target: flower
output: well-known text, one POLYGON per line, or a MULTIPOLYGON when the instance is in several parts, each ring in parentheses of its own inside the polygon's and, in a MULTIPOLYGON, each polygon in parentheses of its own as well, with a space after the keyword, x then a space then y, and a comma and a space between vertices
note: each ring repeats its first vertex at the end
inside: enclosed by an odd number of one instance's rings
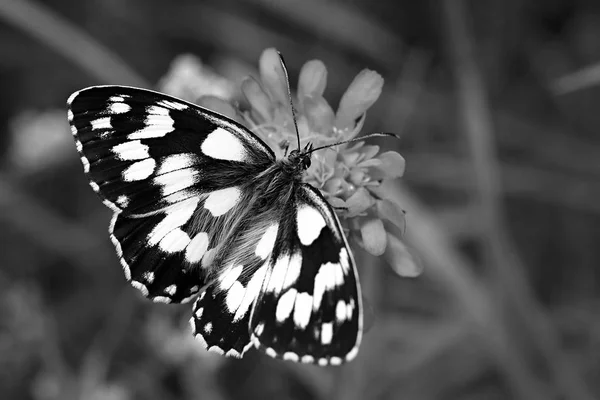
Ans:
MULTIPOLYGON (((380 152, 380 147, 359 141, 313 152, 311 167, 306 171, 305 181, 320 190, 338 213, 348 237, 371 254, 377 256, 385 254, 388 261, 394 263, 402 258, 402 254, 395 254, 396 250, 404 251, 404 247, 398 244, 404 228, 404 214, 394 199, 385 198, 376 190, 383 182, 401 177, 405 168, 405 161, 401 155, 393 151, 380 152)), ((296 95, 293 101, 298 130, 303 145, 310 142, 315 148, 355 138, 363 126, 367 111, 381 95, 384 80, 377 72, 365 69, 356 76, 343 95, 336 112, 323 96, 327 83, 328 70, 321 60, 312 60, 305 63, 300 71, 296 95)), ((259 80, 249 76, 240 86, 249 108, 243 112, 226 101, 213 96, 200 98, 199 103, 240 121, 261 138, 272 148, 278 158, 284 157, 287 148, 295 148, 297 140, 287 83, 288 77, 281 63, 279 53, 271 47, 263 52, 259 61, 259 80)), ((393 268, 399 272, 403 268, 393 268)))

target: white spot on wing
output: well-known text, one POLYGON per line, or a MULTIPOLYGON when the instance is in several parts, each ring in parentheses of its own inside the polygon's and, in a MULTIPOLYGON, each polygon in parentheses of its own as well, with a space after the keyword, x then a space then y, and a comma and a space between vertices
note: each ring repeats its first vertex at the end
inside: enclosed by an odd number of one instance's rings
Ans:
POLYGON ((90 164, 88 159, 84 156, 82 156, 81 159, 82 164, 84 169, 84 173, 88 173, 90 169, 90 164))
POLYGON ((306 246, 310 246, 320 234, 321 231, 326 224, 324 218, 318 210, 312 207, 303 204, 298 210, 297 215, 297 222, 298 236, 302 244, 306 246))
POLYGON ((289 318, 294 307, 294 304, 296 299, 297 293, 296 289, 291 288, 280 297, 277 304, 276 311, 276 320, 279 322, 283 322, 289 318))
POLYGON ((326 366, 328 364, 328 360, 325 358, 320 358, 318 361, 318 365, 321 366, 326 366))
POLYGON ((130 111, 131 107, 127 104, 120 102, 117 102, 110 104, 108 108, 109 113, 118 114, 122 114, 130 111))
POLYGON ((289 262, 289 256, 286 254, 281 254, 275 263, 273 268, 267 285, 265 288, 266 292, 271 292, 277 294, 282 290, 282 286, 285 279, 286 274, 289 262))
POLYGON ((171 155, 165 158, 161 161, 160 166, 157 171, 157 175, 160 175, 187 168, 195 164, 195 157, 191 154, 185 153, 177 154, 171 155))
POLYGON ((358 346, 355 346, 351 351, 346 354, 346 358, 345 356, 346 361, 350 361, 355 358, 358 353, 358 346))
POLYGON ((302 355, 301 362, 304 363, 313 363, 314 361, 314 357, 309 355, 304 355, 303 357, 302 355))
POLYGON ((147 178, 153 174, 156 164, 155 159, 149 158, 144 160, 136 162, 131 165, 122 172, 122 176, 123 180, 129 182, 143 180, 147 178))
POLYGON ((124 97, 118 96, 111 96, 110 98, 109 96, 109 101, 114 102, 123 102, 125 100, 124 97))
POLYGON ((277 294, 286 289, 294 285, 300 274, 302 262, 302 258, 300 253, 296 253, 290 257, 286 254, 282 254, 276 261, 265 290, 277 294))
POLYGON ((297 354, 292 352, 285 352, 283 355, 283 360, 287 360, 295 362, 299 362, 299 358, 297 354))
POLYGON ((137 289, 146 297, 148 296, 148 291, 147 287, 143 284, 137 281, 132 281, 130 282, 133 287, 137 289))
POLYGON ((295 284, 299 277, 301 272, 302 260, 301 253, 295 253, 289 260, 287 267, 287 271, 283 285, 284 290, 289 287, 295 284))
POLYGON ((196 173, 190 169, 182 169, 156 176, 153 180, 154 184, 161 187, 161 192, 163 196, 168 196, 188 188, 194 185, 196 173))
POLYGON ((169 108, 179 110, 184 110, 188 108, 189 107, 185 104, 184 104, 169 100, 160 100, 159 104, 167 108, 169 108))
POLYGON ((265 260, 273 250, 277 236, 279 223, 274 223, 268 227, 260 240, 257 245, 256 249, 255 254, 262 259, 265 260))
POLYGON ((333 336, 333 323, 329 322, 330 323, 323 323, 321 329, 321 342, 323 345, 327 345, 331 343, 333 336))
POLYGON ((171 231, 176 228, 178 228, 185 224, 192 216, 197 206, 198 202, 198 198, 190 198, 190 199, 176 204, 167 209, 165 218, 158 223, 148 235, 148 245, 153 246, 157 244, 171 231))
POLYGON ((146 111, 148 115, 148 117, 153 116, 158 116, 169 117, 169 110, 163 107, 154 105, 151 105, 146 107, 146 111))
POLYGON ((175 294, 177 290, 177 286, 173 284, 168 286, 164 289, 164 292, 172 296, 175 295, 175 294))
POLYGON ((212 324, 211 322, 207 322, 205 326, 204 327, 204 331, 208 334, 210 334, 212 331, 212 324))
POLYGON ((208 348, 208 351, 213 352, 220 355, 223 355, 224 353, 223 349, 220 348, 215 345, 211 346, 213 347, 208 348))
POLYGON ((231 187, 229 188, 223 189, 212 192, 206 199, 204 204, 204 208, 210 211, 212 215, 216 217, 224 214, 237 204, 239 198, 241 194, 240 188, 235 187, 231 187))
POLYGON ((355 303, 353 299, 352 298, 348 304, 347 303, 346 310, 346 319, 349 320, 352 318, 353 312, 355 305, 355 303))
POLYGON ((329 361, 331 365, 337 366, 342 364, 342 359, 334 356, 335 357, 331 357, 329 361))
POLYGON ((209 244, 208 236, 206 232, 201 232, 196 234, 192 240, 191 240, 186 249, 185 258, 188 262, 193 263, 201 262, 200 261, 206 252, 209 244))
POLYGON ((71 122, 73 121, 74 115, 71 109, 68 109, 67 111, 68 121, 71 122))
POLYGON ((236 350, 235 349, 231 349, 224 354, 228 357, 241 358, 241 354, 236 350))
POLYGON ((112 129, 111 122, 111 118, 109 117, 103 117, 98 119, 90 121, 92 129, 93 130, 108 129, 112 129))
POLYGON ((129 202, 129 198, 125 195, 119 195, 116 200, 116 203, 122 208, 126 208, 129 202))
POLYGON ((172 300, 168 297, 162 296, 154 296, 156 297, 152 298, 152 301, 160 303, 164 303, 167 304, 171 303, 172 300))
POLYGON ((204 154, 215 159, 218 159, 232 161, 244 161, 246 158, 246 150, 242 142, 232 133, 220 127, 209 133, 201 145, 201 149, 204 154))
POLYGON ((263 333, 264 329, 264 323, 262 322, 258 324, 255 329, 254 332, 255 335, 259 336, 263 333))
POLYGON ((146 282, 150 284, 154 282, 155 276, 154 272, 150 271, 147 271, 142 274, 142 277, 146 282))
POLYGON ((221 277, 219 277, 219 288, 226 291, 235 283, 241 274, 243 270, 243 265, 239 265, 228 269, 225 271, 221 277))
POLYGON ((305 292, 297 294, 294 310, 294 322, 297 327, 304 330, 309 323, 312 311, 313 300, 311 295, 305 292))
POLYGON ((342 322, 346 320, 347 314, 347 308, 346 304, 343 300, 339 299, 336 305, 336 321, 338 322, 342 322))
POLYGON ((172 119, 170 123, 160 124, 156 124, 149 125, 134 132, 128 135, 127 138, 130 140, 142 139, 159 138, 164 136, 169 133, 173 130, 172 119))
POLYGON ((245 291, 244 287, 239 281, 235 281, 233 285, 231 286, 227 292, 226 303, 229 312, 233 312, 237 310, 244 299, 245 291))
POLYGON ((258 297, 267 271, 267 267, 268 266, 264 265, 257 270, 256 270, 252 277, 248 283, 245 289, 245 293, 243 301, 241 302, 233 319, 234 322, 239 320, 243 318, 243 317, 250 308, 250 307, 258 297))
POLYGON ((169 253, 175 253, 184 250, 190 242, 190 239, 187 233, 183 231, 179 228, 176 228, 171 231, 167 233, 159 243, 159 248, 163 251, 169 253))
POLYGON ((119 159, 123 161, 140 160, 145 159, 150 157, 148 152, 149 148, 147 145, 143 144, 139 140, 135 140, 122 143, 113 147, 112 151, 116 156, 119 159))
MULTIPOLYGON (((202 348, 207 349, 208 346, 205 340, 201 334, 199 333, 197 333, 194 337, 200 344, 202 348)), ((195 331, 195 323, 193 317, 190 321, 193 331, 195 331)))
POLYGON ((313 291, 314 301, 313 308, 316 310, 320 308, 323 295, 326 291, 335 289, 335 287, 343 285, 344 282, 343 275, 340 264, 328 262, 328 263, 322 265, 314 279, 314 287, 313 291))
POLYGON ((276 358, 276 352, 273 348, 269 347, 268 346, 265 350, 265 353, 269 356, 275 358, 276 358))

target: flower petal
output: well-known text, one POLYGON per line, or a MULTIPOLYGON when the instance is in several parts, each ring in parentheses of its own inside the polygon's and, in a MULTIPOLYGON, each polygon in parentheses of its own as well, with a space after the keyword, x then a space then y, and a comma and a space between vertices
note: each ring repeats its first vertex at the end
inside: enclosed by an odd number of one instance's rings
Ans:
POLYGON ((191 54, 183 54, 174 58, 166 75, 159 80, 158 87, 160 91, 194 103, 202 96, 211 95, 229 100, 234 98, 236 91, 236 86, 230 81, 219 74, 208 66, 203 64, 201 59, 191 54))
POLYGON ((319 60, 312 60, 305 63, 301 69, 298 82, 298 97, 301 99, 306 96, 311 97, 322 97, 327 83, 327 69, 323 62, 319 60))
POLYGON ((356 166, 360 155, 358 152, 351 152, 345 151, 339 154, 342 162, 348 167, 351 167, 356 166))
POLYGON ((280 61, 279 54, 275 48, 269 48, 262 52, 259 62, 259 69, 262 82, 266 90, 270 95, 273 101, 283 104, 289 103, 286 76, 280 61))
POLYGON ((375 200, 366 189, 361 187, 353 194, 346 200, 346 205, 348 209, 347 217, 353 217, 358 215, 362 213, 375 204, 375 200))
POLYGON ((335 196, 336 195, 340 193, 342 189, 342 179, 338 177, 333 177, 325 182, 322 189, 331 195, 335 196))
POLYGON ((362 185, 365 178, 365 173, 362 169, 358 168, 353 168, 350 173, 348 177, 348 180, 353 184, 357 186, 362 185))
POLYGON ((360 152, 362 153, 365 160, 373 158, 379 151, 380 149, 381 148, 377 145, 364 145, 366 146, 362 147, 360 152))
POLYGON ((392 179, 401 177, 405 171, 405 161, 403 157, 398 153, 394 151, 389 151, 379 155, 377 158, 382 161, 381 165, 375 166, 374 169, 378 170, 382 173, 384 178, 392 179))
POLYGON ((379 200, 376 202, 377 207, 377 213, 380 218, 388 220, 402 231, 404 231, 405 227, 405 214, 401 207, 392 201, 387 199, 379 200))
POLYGON ((403 242, 393 235, 389 233, 387 235, 387 248, 384 254, 384 257, 388 263, 397 274, 403 277, 415 277, 421 274, 423 270, 422 264, 417 256, 405 246, 403 242))
POLYGON ((320 96, 303 98, 304 112, 308 119, 310 127, 312 131, 322 135, 331 135, 333 124, 335 118, 333 110, 326 100, 320 96))
POLYGON ((361 226, 360 230, 364 248, 370 253, 375 256, 379 256, 385 253, 387 241, 387 235, 382 221, 376 218, 372 218, 364 222, 361 226))
POLYGON ((336 115, 336 121, 335 126, 341 130, 354 128, 356 124, 356 120, 378 99, 381 94, 384 80, 379 74, 374 71, 364 69, 354 79, 342 97, 336 115))
POLYGON ((259 82, 258 82, 252 77, 248 77, 242 82, 241 89, 243 94, 251 106, 253 114, 259 119, 258 123, 262 123, 270 121, 273 119, 273 106, 269 98, 268 94, 264 91, 259 82))
POLYGON ((347 206, 346 202, 341 199, 341 198, 333 196, 332 196, 327 199, 329 203, 332 207, 341 208, 347 208, 347 206))

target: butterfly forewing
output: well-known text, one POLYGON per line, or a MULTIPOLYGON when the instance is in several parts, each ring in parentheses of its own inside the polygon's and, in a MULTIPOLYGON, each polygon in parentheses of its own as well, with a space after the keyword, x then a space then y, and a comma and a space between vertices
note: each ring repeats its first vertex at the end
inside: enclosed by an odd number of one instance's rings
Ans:
POLYGON ((133 214, 144 214, 158 210, 201 193, 205 193, 231 186, 241 179, 248 177, 250 171, 238 165, 255 166, 255 171, 273 162, 275 156, 266 145, 240 125, 222 116, 180 100, 151 91, 125 87, 101 86, 82 90, 72 95, 68 102, 70 122, 83 165, 93 188, 113 210, 133 214))

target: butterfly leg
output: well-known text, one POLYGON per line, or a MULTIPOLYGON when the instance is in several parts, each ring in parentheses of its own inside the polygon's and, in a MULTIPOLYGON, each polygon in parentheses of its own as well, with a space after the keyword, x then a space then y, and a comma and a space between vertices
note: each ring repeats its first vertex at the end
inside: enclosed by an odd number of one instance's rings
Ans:
POLYGON ((284 150, 284 157, 287 157, 288 152, 290 144, 291 143, 287 140, 286 140, 280 145, 284 150))
POLYGON ((347 207, 338 207, 332 206, 333 209, 342 211, 347 212, 349 211, 349 208, 347 207))

